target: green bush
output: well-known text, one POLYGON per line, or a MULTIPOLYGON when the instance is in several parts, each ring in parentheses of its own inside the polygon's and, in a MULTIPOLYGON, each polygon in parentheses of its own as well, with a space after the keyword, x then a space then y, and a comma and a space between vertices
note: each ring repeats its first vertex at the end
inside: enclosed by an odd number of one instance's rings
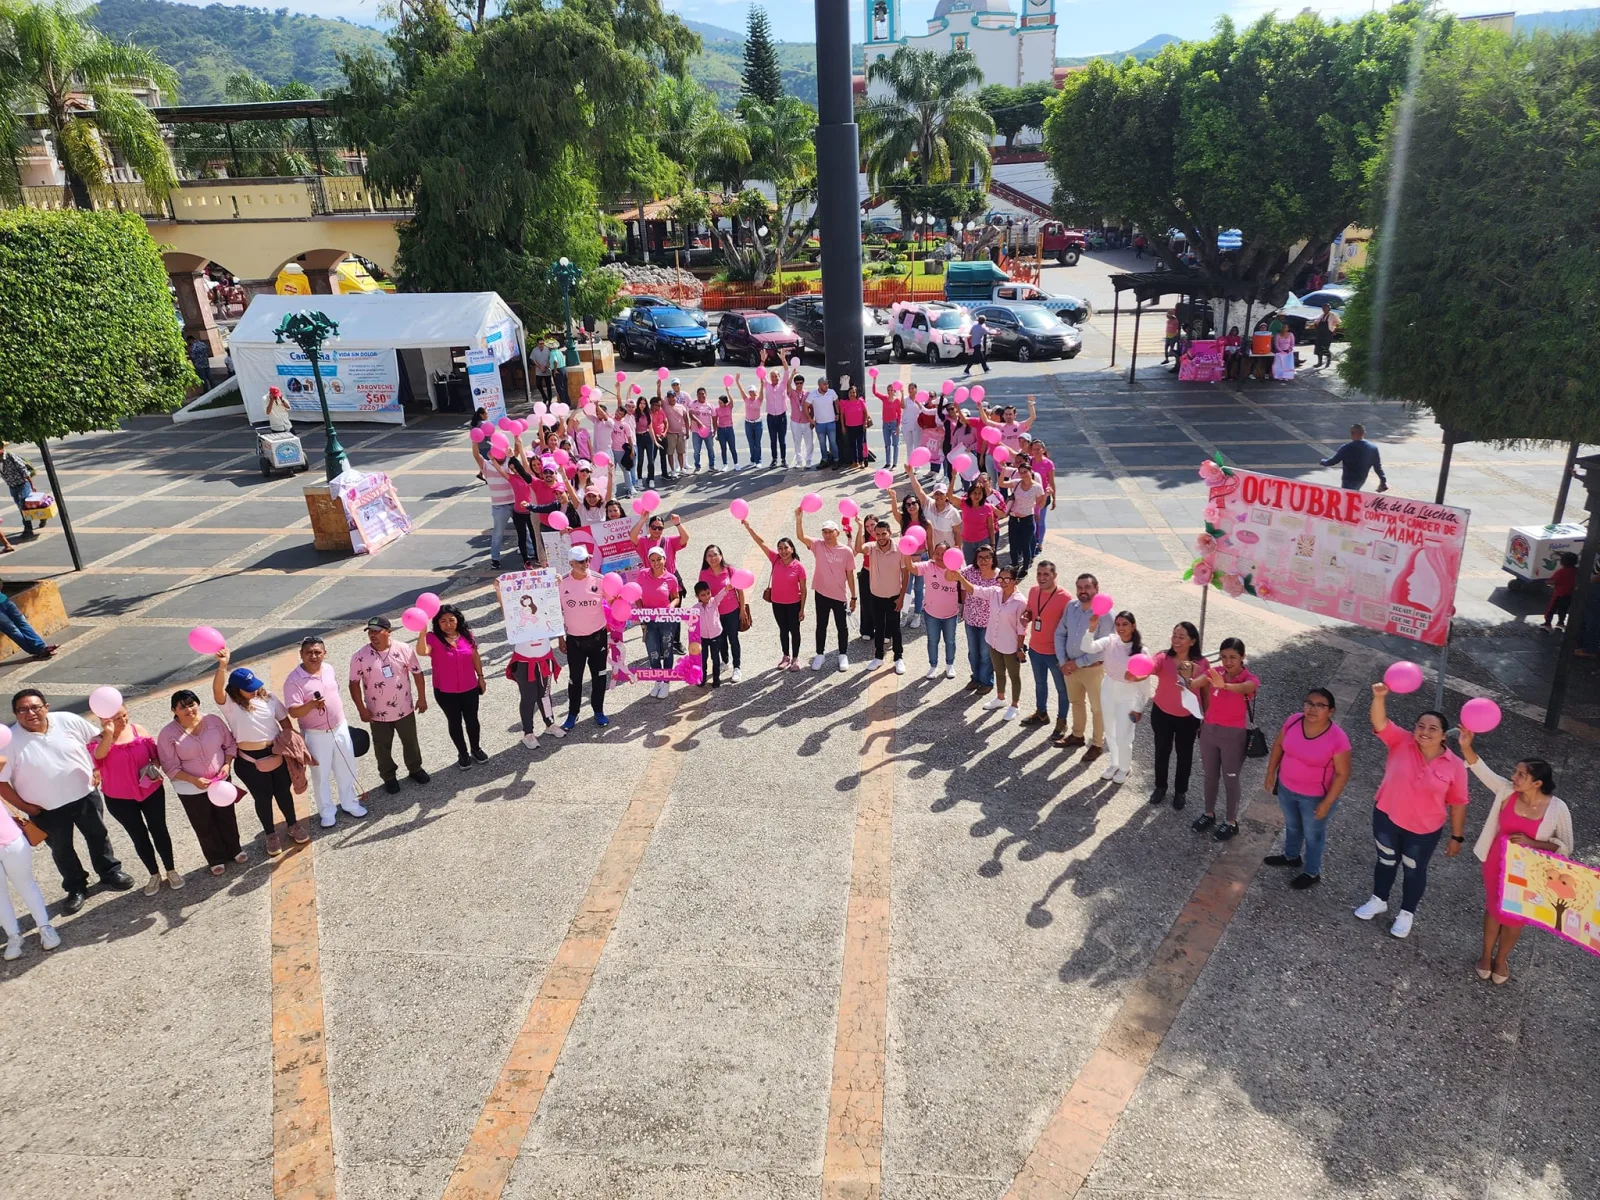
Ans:
POLYGON ((95 429, 114 429, 128 415, 173 410, 199 381, 188 360, 162 257, 142 218, 130 213, 19 210, 0 210, 0 293, 5 319, 0 322, 0 429, 8 439, 34 442, 95 429))

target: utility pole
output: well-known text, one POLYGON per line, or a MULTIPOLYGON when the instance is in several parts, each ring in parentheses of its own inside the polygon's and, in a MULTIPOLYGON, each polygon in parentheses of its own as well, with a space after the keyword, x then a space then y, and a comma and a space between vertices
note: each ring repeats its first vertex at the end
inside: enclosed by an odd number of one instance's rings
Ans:
POLYGON ((865 385, 862 259, 861 253, 858 130, 854 121, 849 0, 815 0, 819 124, 816 137, 818 189, 818 223, 821 245, 825 371, 836 388, 847 378, 857 386, 865 385))

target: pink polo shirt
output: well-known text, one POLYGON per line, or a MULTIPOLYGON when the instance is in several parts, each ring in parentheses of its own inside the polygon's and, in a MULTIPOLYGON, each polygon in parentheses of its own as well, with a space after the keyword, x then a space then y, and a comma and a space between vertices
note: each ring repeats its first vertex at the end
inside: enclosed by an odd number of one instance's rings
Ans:
POLYGON ((411 683, 411 673, 420 673, 421 667, 412 646, 392 638, 388 650, 379 652, 368 643, 356 651, 349 665, 349 681, 360 683, 364 702, 374 721, 387 722, 397 721, 414 712, 411 683))
POLYGON ((901 595, 902 589, 901 571, 907 559, 892 543, 886 551, 873 543, 863 546, 863 555, 867 562, 870 589, 873 595, 881 599, 892 599, 901 595))
POLYGON ((806 570, 797 558, 791 558, 788 564, 784 564, 775 551, 769 551, 768 556, 772 569, 772 602, 783 604, 791 604, 800 602, 800 590, 806 579, 806 570))
POLYGON ((867 417, 867 406, 865 400, 841 398, 838 402, 838 411, 840 419, 846 427, 856 427, 864 425, 867 417))
POLYGON ((688 406, 688 410, 695 432, 703 436, 710 436, 714 426, 715 418, 715 412, 712 404, 695 401, 688 406))
POLYGON ((732 568, 725 563, 721 571, 714 572, 708 569, 701 569, 697 580, 709 584, 714 597, 725 588, 718 606, 718 611, 725 614, 737 611, 739 607, 739 595, 732 585, 732 568))
POLYGON ((1010 599, 1006 601, 1001 586, 982 586, 973 588, 973 595, 985 600, 989 607, 989 620, 986 629, 986 644, 1004 654, 1014 654, 1018 652, 1021 642, 1022 614, 1026 606, 1025 596, 1019 591, 1014 591, 1010 599))
POLYGON ((1444 827, 1448 814, 1448 807, 1468 804, 1465 761, 1447 749, 1431 762, 1424 758, 1410 730, 1401 729, 1391 721, 1375 735, 1386 745, 1388 756, 1383 779, 1376 796, 1376 808, 1387 815, 1396 825, 1412 833, 1429 834, 1444 827))
POLYGON ((758 392, 752 391, 743 396, 744 412, 744 421, 749 422, 761 422, 763 413, 763 402, 758 392))
POLYGON ((694 608, 697 623, 696 627, 699 640, 715 639, 723 633, 718 607, 714 596, 704 604, 695 603, 694 608))
MULTIPOLYGON (((1248 703, 1250 698, 1241 693, 1210 687, 1204 723, 1231 728, 1246 728, 1248 723, 1248 703)), ((1245 666, 1236 676, 1230 677, 1223 671, 1225 681, 1232 684, 1255 682, 1259 685, 1259 679, 1245 666)))
POLYGON ((473 660, 475 645, 466 637, 457 636, 454 647, 449 646, 431 631, 424 635, 431 663, 434 688, 441 693, 458 694, 478 690, 477 675, 473 660))
POLYGON ((675 402, 671 404, 663 404, 667 432, 680 436, 685 433, 687 428, 687 413, 685 404, 675 402))
MULTIPOLYGON (((1169 715, 1182 718, 1192 715, 1183 705, 1179 671, 1179 659, 1169 651, 1162 651, 1155 656, 1156 669, 1154 673, 1156 680, 1153 704, 1169 715)), ((1207 672, 1209 665, 1205 657, 1196 657, 1193 661, 1193 679, 1198 679, 1207 672)))
POLYGON ((820 539, 808 539, 807 545, 814 555, 813 585, 818 595, 841 601, 847 601, 849 596, 848 583, 850 572, 854 569, 855 556, 850 548, 842 544, 830 547, 820 539))
POLYGON ((912 569, 924 579, 924 611, 929 616, 941 619, 953 618, 957 615, 960 599, 960 589, 956 583, 946 578, 947 569, 942 563, 924 562, 916 563, 912 569))
POLYGON ((643 563, 648 567, 648 550, 659 543, 666 555, 668 572, 676 572, 676 560, 679 550, 686 548, 688 542, 687 535, 680 530, 672 532, 659 539, 646 536, 639 537, 635 543, 643 563))
POLYGON ((761 388, 765 410, 768 415, 781 416, 786 411, 787 392, 780 375, 780 382, 775 385, 768 380, 763 380, 761 388))
POLYGON ((805 411, 805 390, 800 387, 791 386, 789 394, 790 410, 790 417, 792 422, 799 425, 809 425, 810 421, 805 411))
POLYGON ((670 571, 665 571, 658 578, 648 568, 640 572, 636 579, 642 590, 639 607, 648 608, 664 608, 669 606, 671 600, 677 593, 677 583, 670 571))
POLYGON ((591 571, 581 580, 571 575, 561 578, 559 585, 565 633, 570 636, 582 636, 599 632, 607 626, 603 607, 604 599, 599 576, 591 571))
POLYGON ((334 730, 346 722, 337 675, 325 660, 316 676, 308 673, 303 666, 296 666, 286 678, 282 697, 285 708, 292 708, 314 699, 314 693, 320 692, 325 708, 320 710, 314 708, 298 719, 302 731, 334 730))

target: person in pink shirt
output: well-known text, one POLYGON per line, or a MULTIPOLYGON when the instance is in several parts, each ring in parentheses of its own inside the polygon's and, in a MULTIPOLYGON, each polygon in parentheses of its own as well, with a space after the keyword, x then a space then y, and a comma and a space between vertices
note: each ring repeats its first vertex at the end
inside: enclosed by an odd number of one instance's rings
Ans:
POLYGON ((732 682, 741 682, 741 666, 740 625, 749 615, 744 591, 733 586, 733 569, 726 561, 719 547, 713 544, 706 547, 699 576, 700 581, 710 586, 718 599, 720 626, 717 632, 719 639, 719 653, 726 660, 731 652, 732 682))
POLYGON ((1250 702, 1259 687, 1259 680, 1245 665, 1245 644, 1238 638, 1227 638, 1219 645, 1219 663, 1193 681, 1192 686, 1205 700, 1205 715, 1199 738, 1204 775, 1205 812, 1192 823, 1198 833, 1215 826, 1213 837, 1222 842, 1236 835, 1240 788, 1239 776, 1244 761, 1248 735, 1250 702), (1214 818, 1219 784, 1226 788, 1226 818, 1219 825, 1214 818))
MULTIPOLYGON (((787 406, 794 365, 798 360, 794 360, 780 372, 777 365, 768 366, 762 385, 762 391, 769 442, 769 461, 783 467, 787 467, 787 406)), ((769 352, 763 349, 762 358, 763 365, 767 365, 769 352)))
POLYGON ((867 523, 865 519, 856 535, 855 553, 864 558, 867 575, 867 603, 875 654, 869 668, 875 669, 883 664, 886 641, 892 645, 895 674, 904 674, 901 616, 911 576, 910 558, 900 551, 893 539, 889 522, 879 519, 872 527, 872 542, 866 543, 864 536, 867 523))
POLYGON ((811 663, 812 671, 820 671, 824 665, 828 619, 832 618, 836 627, 838 644, 838 668, 842 673, 848 670, 848 643, 847 610, 853 613, 857 607, 855 565, 855 555, 849 547, 839 543, 840 526, 832 520, 823 521, 821 540, 808 539, 803 529, 804 511, 796 507, 796 540, 814 554, 813 587, 816 602, 815 655, 811 663))
POLYGON ((1154 743, 1155 788, 1149 802, 1155 806, 1164 803, 1168 793, 1169 769, 1176 750, 1176 772, 1172 802, 1175 811, 1184 808, 1191 775, 1194 745, 1202 724, 1200 692, 1190 691, 1193 682, 1208 675, 1210 664, 1200 653, 1198 629, 1191 622, 1181 621, 1173 628, 1169 648, 1156 654, 1153 676, 1156 680, 1151 716, 1151 727, 1154 743))
POLYGON ((91 752, 103 779, 101 789, 109 814, 126 830, 149 877, 143 893, 155 896, 161 887, 163 865, 169 885, 175 889, 185 886, 183 877, 174 870, 173 849, 166 821, 166 800, 156 741, 144 728, 131 721, 125 708, 121 708, 111 719, 100 718, 101 737, 91 752))
POLYGON ((1016 720, 1021 702, 1021 653, 1025 624, 1026 598, 1017 591, 1017 573, 1012 567, 1000 568, 997 576, 998 586, 973 585, 966 572, 957 573, 957 586, 988 605, 988 617, 985 638, 989 650, 997 693, 984 702, 984 712, 1004 707, 1002 720, 1016 720), (1011 682, 1011 703, 1006 703, 1006 680, 1011 682))
POLYGON ((882 434, 885 454, 884 467, 892 470, 897 466, 899 454, 901 426, 905 409, 902 384, 898 380, 890 382, 887 394, 879 391, 874 380, 871 393, 881 404, 883 429, 882 434))
POLYGON ((1017 421, 1017 409, 1013 406, 1007 406, 999 411, 1000 419, 998 425, 1001 435, 1001 444, 1005 445, 1015 454, 1021 451, 1023 438, 1034 423, 1037 417, 1035 396, 1028 396, 1029 416, 1025 421, 1017 421))
POLYGON ((769 547, 745 520, 740 523, 766 556, 771 566, 770 601, 780 636, 781 659, 777 669, 800 670, 801 625, 804 619, 804 604, 806 592, 806 574, 804 566, 799 562, 795 542, 787 537, 778 538, 775 549, 769 547))
POLYGON ((355 774, 355 755, 335 670, 326 661, 326 647, 322 638, 314 636, 301 640, 299 665, 290 672, 284 682, 282 700, 288 715, 299 722, 300 731, 314 760, 311 766, 312 789, 323 827, 330 828, 336 824, 335 789, 339 807, 351 816, 364 817, 368 812, 360 803, 355 774))
POLYGON ((971 482, 956 506, 960 514, 960 534, 964 558, 969 566, 975 564, 978 548, 985 545, 992 546, 998 542, 999 511, 992 501, 987 477, 980 473, 971 482))
POLYGON ((842 441, 840 453, 840 465, 848 467, 865 467, 868 463, 867 429, 871 423, 866 401, 862 397, 858 388, 853 384, 838 398, 837 411, 842 431, 842 441))
MULTIPOLYGON (((670 479, 687 472, 687 442, 688 418, 679 380, 674 377, 663 400, 663 413, 666 425, 665 445, 670 479)), ((660 393, 660 385, 658 380, 658 396, 660 393)))
POLYGON ((789 422, 794 434, 798 467, 808 468, 814 465, 816 460, 816 444, 814 422, 804 377, 797 374, 791 380, 788 391, 789 405, 789 422))
POLYGON ((559 586, 565 635, 557 641, 559 649, 567 658, 570 671, 568 689, 569 712, 561 728, 565 733, 575 729, 583 697, 583 675, 587 667, 591 678, 591 704, 596 725, 603 728, 611 723, 603 710, 608 678, 609 637, 603 595, 599 579, 589 568, 591 553, 584 545, 574 545, 568 550, 569 574, 561 578, 559 586))
POLYGON ((1027 449, 1027 457, 1036 476, 1046 489, 1047 502, 1035 508, 1034 546, 1037 553, 1042 551, 1047 525, 1047 514, 1057 503, 1055 463, 1047 457, 1044 441, 1034 438, 1030 445, 1024 437, 1024 444, 1027 449))
POLYGON ((1015 475, 1002 476, 1001 487, 1010 486, 1010 493, 1006 508, 1008 519, 1008 547, 1010 563, 1024 575, 1032 564, 1037 548, 1034 541, 1035 514, 1049 503, 1049 492, 1035 475, 1027 461, 1023 460, 1015 475))
POLYGON ((721 454, 722 466, 736 469, 739 465, 736 440, 733 428, 734 412, 732 398, 729 394, 724 393, 719 395, 714 415, 717 444, 721 454))
POLYGON ((347 686, 360 718, 369 725, 375 761, 388 794, 399 794, 398 768, 393 755, 394 738, 398 735, 410 779, 421 785, 431 780, 423 765, 415 718, 426 710, 426 681, 413 647, 393 638, 391 621, 382 615, 370 618, 366 624, 367 643, 357 650, 349 662, 347 686))
POLYGON ((716 468, 716 457, 713 439, 716 419, 715 410, 708 400, 706 388, 699 387, 694 398, 687 407, 688 422, 693 439, 694 472, 700 472, 702 449, 704 449, 708 469, 714 472, 716 468))
POLYGON ((695 625, 701 645, 702 686, 721 687, 721 665, 728 650, 719 608, 732 589, 725 585, 713 593, 712 586, 703 579, 695 584, 695 625))
POLYGON ((1265 793, 1276 797, 1285 817, 1283 850, 1263 858, 1263 865, 1301 869, 1290 881, 1291 889, 1304 890, 1319 884, 1326 843, 1326 829, 1331 813, 1351 776, 1351 744, 1345 731, 1333 721, 1337 701, 1329 689, 1318 687, 1307 692, 1301 712, 1287 718, 1270 752, 1264 782, 1265 793))
MULTIPOLYGON (((744 425, 751 466, 760 466, 761 452, 764 428, 764 401, 760 390, 745 386, 741 373, 734 372, 736 392, 742 400, 744 425)), ((758 376, 758 383, 764 383, 758 376)))
MULTIPOLYGON (((650 547, 646 555, 646 568, 639 573, 636 581, 643 591, 637 607, 645 609, 681 608, 683 599, 681 590, 673 574, 669 571, 666 551, 659 545, 650 547)), ((647 620, 643 623, 643 634, 650 667, 669 671, 675 663, 674 643, 681 624, 674 620, 647 620)), ((651 696, 665 698, 670 694, 667 681, 659 681, 652 687, 651 696)))
POLYGON ((443 604, 433 619, 432 628, 419 638, 417 654, 430 660, 435 701, 446 716, 450 737, 458 752, 458 768, 463 770, 488 759, 480 743, 479 700, 486 687, 481 655, 464 613, 454 604, 443 604))
POLYGON ((1389 933, 1401 939, 1410 933, 1416 909, 1424 893, 1429 862, 1448 824, 1451 833, 1444 855, 1454 858, 1462 849, 1468 796, 1465 762, 1447 747, 1445 717, 1437 711, 1423 711, 1409 732, 1394 726, 1386 716, 1386 699, 1390 689, 1382 682, 1373 684, 1370 719, 1374 733, 1388 750, 1384 775, 1376 795, 1372 824, 1377 850, 1373 892, 1369 900, 1353 911, 1357 918, 1370 921, 1388 909, 1389 895, 1403 864, 1404 868, 1401 907, 1389 933))
POLYGON ((956 629, 961 600, 960 588, 956 572, 943 566, 943 554, 952 547, 946 541, 934 543, 930 560, 918 562, 911 568, 923 583, 923 613, 927 630, 927 651, 930 669, 925 679, 933 680, 941 676, 939 649, 943 645, 947 677, 956 678, 956 629))

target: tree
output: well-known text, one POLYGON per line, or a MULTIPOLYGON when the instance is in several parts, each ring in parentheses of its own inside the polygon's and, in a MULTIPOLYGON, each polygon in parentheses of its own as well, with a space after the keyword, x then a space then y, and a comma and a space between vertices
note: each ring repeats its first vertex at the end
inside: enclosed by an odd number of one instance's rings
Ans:
POLYGON ((923 184, 963 178, 975 167, 986 186, 991 170, 989 143, 995 132, 995 124, 971 89, 980 85, 983 75, 970 51, 957 51, 944 55, 902 46, 891 57, 874 60, 868 70, 868 81, 887 83, 890 95, 868 100, 861 108, 859 122, 869 179, 875 189, 909 161, 923 184))
POLYGON ((1371 205, 1374 214, 1385 214, 1343 325, 1351 347, 1341 363, 1343 377, 1367 392, 1423 405, 1451 433, 1506 443, 1525 438, 1591 442, 1600 440, 1600 344, 1594 336, 1600 301, 1600 159, 1593 144, 1600 118, 1600 35, 1508 39, 1486 31, 1465 28, 1422 68, 1408 125, 1392 130, 1371 205))
POLYGON ((751 7, 747 20, 747 34, 744 46, 744 64, 741 87, 741 94, 767 105, 775 105, 783 94, 781 73, 778 55, 772 40, 767 16, 763 8, 751 7))
MULTIPOLYGON (((1244 298, 1280 302, 1291 283, 1362 211, 1385 123, 1403 88, 1420 10, 1416 4, 1401 4, 1347 23, 1328 23, 1307 12, 1287 22, 1265 16, 1241 34, 1224 18, 1210 41, 1171 44, 1147 62, 1095 60, 1068 77, 1045 122, 1045 144, 1057 182, 1057 208, 1069 219, 1101 220, 1108 215, 1138 223, 1168 266, 1178 266, 1162 235, 1174 228, 1184 232, 1204 271, 1237 280, 1244 298), (1234 227, 1244 232, 1240 251, 1218 252, 1217 233, 1234 227)), ((1425 29, 1425 37, 1438 39, 1447 25, 1425 29)))
POLYGON ((997 133, 1006 139, 1006 148, 1011 149, 1015 138, 1025 127, 1023 108, 1019 95, 1019 89, 1003 85, 996 84, 982 87, 977 94, 978 102, 990 116, 997 133))
POLYGON ((744 125, 719 109, 711 91, 695 80, 667 75, 658 82, 654 104, 661 150, 680 164, 687 178, 700 187, 721 186, 730 194, 741 190, 751 154, 744 125))
MULTIPOLYGON (((760 284, 774 271, 777 263, 790 257, 815 229, 816 210, 802 226, 797 220, 800 208, 815 197, 816 177, 815 136, 817 116, 815 110, 795 97, 783 96, 771 106, 748 97, 740 102, 739 110, 751 156, 748 177, 771 184, 776 200, 770 221, 770 244, 757 237, 756 246, 763 248, 749 278, 760 284)), ((747 219, 756 191, 742 193, 735 213, 742 219, 747 219)), ((726 255, 736 240, 718 234, 726 255)), ((729 256, 730 269, 735 257, 729 256)))
MULTIPOLYGON (((109 195, 113 152, 138 174, 148 191, 159 200, 177 184, 159 123, 127 89, 151 83, 172 96, 178 89, 176 74, 153 54, 139 46, 114 42, 87 23, 88 6, 81 0, 0 0, 0 100, 0 126, 13 126, 0 134, 0 146, 13 154, 28 139, 19 132, 23 107, 37 107, 52 139, 76 208, 89 209, 95 197, 109 195), (84 111, 82 96, 92 102, 92 113, 84 111)), ((15 159, 0 181, 18 174, 15 159)))
POLYGON ((188 359, 160 251, 140 217, 120 212, 0 210, 0 296, 5 296, 5 320, 0 322, 0 427, 10 439, 38 442, 61 512, 76 567, 82 566, 48 448, 49 439, 92 430, 115 429, 127 416, 175 409, 198 380, 188 359))

